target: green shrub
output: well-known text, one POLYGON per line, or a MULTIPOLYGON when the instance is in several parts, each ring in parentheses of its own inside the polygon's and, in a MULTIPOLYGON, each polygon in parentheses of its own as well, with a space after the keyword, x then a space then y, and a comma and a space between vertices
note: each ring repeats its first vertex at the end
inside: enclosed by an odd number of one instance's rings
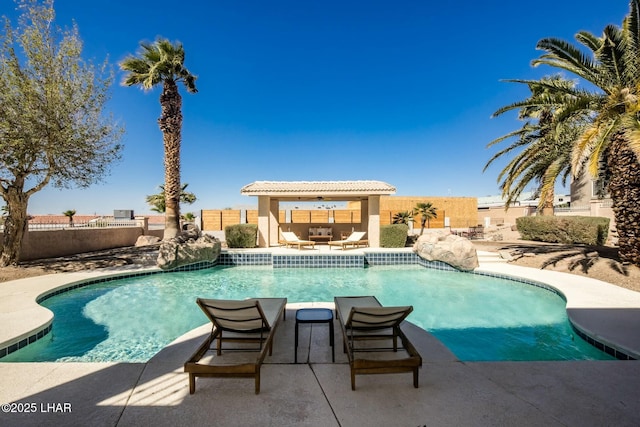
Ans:
POLYGON ((253 224, 237 224, 235 225, 230 225, 225 227, 225 238, 228 248, 252 248, 256 247, 257 235, 257 225, 253 224))
POLYGON ((386 248, 392 248, 405 247, 407 240, 409 227, 405 224, 393 224, 389 225, 381 226, 380 231, 380 246, 386 248))
POLYGON ((608 235, 609 223, 609 218, 599 217, 567 216, 558 217, 542 216, 537 216, 533 217, 521 217, 516 219, 517 228, 523 240, 528 240, 552 243, 574 244, 597 245, 603 245, 606 241, 608 235))

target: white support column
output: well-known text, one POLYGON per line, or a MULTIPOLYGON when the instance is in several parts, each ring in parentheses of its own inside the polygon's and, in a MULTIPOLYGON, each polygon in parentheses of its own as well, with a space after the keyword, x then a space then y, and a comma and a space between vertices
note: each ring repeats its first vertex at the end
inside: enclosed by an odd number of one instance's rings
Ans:
POLYGON ((269 223, 270 215, 270 196, 258 196, 258 247, 269 247, 270 241, 269 223))
POLYGON ((269 241, 267 247, 278 242, 279 238, 279 199, 270 199, 270 211, 269 234, 269 241))
POLYGON ((367 235, 366 238, 369 239, 368 233, 369 215, 369 203, 368 199, 363 199, 360 203, 360 210, 361 214, 360 217, 361 225, 359 230, 356 231, 367 231, 367 235))
POLYGON ((370 247, 380 247, 380 195, 373 195, 369 197, 369 209, 368 215, 369 219, 368 224, 368 235, 369 243, 370 247))

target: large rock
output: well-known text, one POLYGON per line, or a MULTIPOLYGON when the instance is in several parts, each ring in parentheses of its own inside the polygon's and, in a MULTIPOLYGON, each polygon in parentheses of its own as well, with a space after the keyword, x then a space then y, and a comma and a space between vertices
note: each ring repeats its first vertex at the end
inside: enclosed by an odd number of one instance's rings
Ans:
POLYGON ((157 266, 164 270, 171 270, 183 266, 205 261, 213 262, 218 258, 221 248, 221 242, 215 238, 205 234, 201 235, 197 237, 191 233, 187 233, 187 235, 181 235, 161 243, 157 260, 157 266))
POLYGON ((464 271, 471 271, 478 267, 479 264, 476 250, 468 239, 444 232, 437 232, 433 233, 428 233, 419 237, 417 241, 414 245, 414 250, 420 257, 429 261, 440 261, 448 264, 455 268, 464 271))
POLYGON ((147 235, 140 235, 136 241, 135 245, 136 247, 145 246, 151 245, 159 243, 161 239, 159 237, 147 235))

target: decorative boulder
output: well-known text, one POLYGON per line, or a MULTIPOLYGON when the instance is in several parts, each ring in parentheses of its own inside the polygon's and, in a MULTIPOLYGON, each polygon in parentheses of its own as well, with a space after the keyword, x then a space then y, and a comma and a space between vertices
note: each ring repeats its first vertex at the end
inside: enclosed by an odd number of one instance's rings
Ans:
POLYGON ((221 248, 221 242, 215 238, 205 234, 195 238, 189 233, 187 236, 181 235, 161 243, 157 260, 157 266, 164 270, 171 270, 183 266, 206 261, 213 262, 218 258, 221 248))
POLYGON ((136 241, 135 245, 136 247, 145 246, 151 245, 159 243, 161 239, 155 236, 145 235, 140 235, 136 241))
POLYGON ((478 267, 479 264, 476 250, 471 242, 466 238, 442 232, 436 233, 429 233, 419 237, 417 241, 414 245, 414 251, 422 258, 429 261, 440 261, 450 265, 455 268, 464 271, 471 271, 478 267))

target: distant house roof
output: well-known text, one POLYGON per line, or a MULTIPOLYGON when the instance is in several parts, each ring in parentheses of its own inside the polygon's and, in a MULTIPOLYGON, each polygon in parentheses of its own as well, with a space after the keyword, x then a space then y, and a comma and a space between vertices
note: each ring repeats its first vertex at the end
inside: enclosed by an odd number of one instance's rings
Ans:
POLYGON ((257 181, 247 185, 241 189, 241 194, 252 196, 268 196, 291 200, 297 200, 325 198, 330 197, 346 200, 373 195, 389 195, 396 192, 396 188, 385 182, 363 180, 361 181, 257 181))
MULTIPOLYGON (((34 224, 69 224, 69 217, 62 215, 34 215, 29 218, 29 223, 34 224)), ((73 218, 74 222, 83 223, 81 222, 86 222, 99 217, 95 215, 74 215, 73 218)))
MULTIPOLYGON (((478 197, 478 208, 496 207, 505 206, 505 198, 500 195, 495 195, 493 196, 478 197)), ((539 202, 539 199, 533 191, 522 192, 518 198, 512 204, 512 206, 537 206, 539 202)), ((554 197, 554 206, 565 203, 570 202, 571 198, 569 195, 555 194, 554 197)))
MULTIPOLYGON (((49 215, 32 215, 29 221, 32 224, 69 224, 69 217, 62 215, 55 215, 51 214, 49 215)), ((73 215, 74 222, 79 223, 88 222, 95 219, 111 219, 114 217, 109 215, 104 216, 94 215, 79 215, 73 215)), ((155 223, 159 224, 164 223, 164 215, 143 215, 149 218, 149 223, 155 223)))

